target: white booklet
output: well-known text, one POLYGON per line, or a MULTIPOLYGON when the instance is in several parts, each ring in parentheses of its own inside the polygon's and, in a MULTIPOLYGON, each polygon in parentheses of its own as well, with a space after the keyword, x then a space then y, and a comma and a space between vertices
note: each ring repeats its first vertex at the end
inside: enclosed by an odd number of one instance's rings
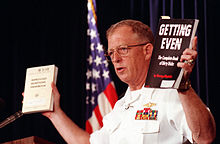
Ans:
POLYGON ((22 112, 26 114, 28 113, 32 113, 48 111, 53 111, 53 97, 51 84, 52 84, 53 81, 56 84, 58 69, 55 65, 46 65, 48 66, 43 66, 28 68, 26 72, 26 76, 24 92, 24 97, 22 109, 22 112))

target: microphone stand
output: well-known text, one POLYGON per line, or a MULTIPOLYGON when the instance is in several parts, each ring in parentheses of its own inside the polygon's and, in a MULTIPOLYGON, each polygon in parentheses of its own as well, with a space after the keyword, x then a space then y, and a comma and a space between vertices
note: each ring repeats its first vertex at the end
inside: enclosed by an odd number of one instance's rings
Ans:
POLYGON ((19 111, 14 114, 5 119, 4 121, 0 122, 0 128, 2 128, 10 123, 14 121, 22 116, 23 116, 23 115, 22 111, 19 111))

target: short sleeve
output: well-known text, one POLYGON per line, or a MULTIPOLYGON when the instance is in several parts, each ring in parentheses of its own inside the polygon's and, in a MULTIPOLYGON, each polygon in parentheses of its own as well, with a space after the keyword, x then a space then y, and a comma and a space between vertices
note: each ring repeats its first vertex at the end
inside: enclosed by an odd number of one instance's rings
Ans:
POLYGON ((109 135, 107 131, 106 132, 105 128, 101 128, 101 129, 94 132, 90 135, 90 144, 108 144, 109 142, 109 135))
POLYGON ((184 139, 186 138, 187 139, 193 144, 192 133, 187 123, 186 118, 181 102, 179 98, 179 94, 178 94, 177 90, 174 89, 170 91, 169 98, 169 104, 167 108, 167 112, 169 124, 182 135, 183 135, 184 139))
POLYGON ((121 103, 120 101, 116 101, 118 102, 116 103, 114 108, 113 111, 112 111, 103 118, 103 127, 99 130, 96 131, 90 135, 90 143, 93 144, 109 144, 109 140, 111 133, 115 131, 115 129, 117 129, 120 124, 120 112, 118 112, 119 106, 120 108, 121 103))

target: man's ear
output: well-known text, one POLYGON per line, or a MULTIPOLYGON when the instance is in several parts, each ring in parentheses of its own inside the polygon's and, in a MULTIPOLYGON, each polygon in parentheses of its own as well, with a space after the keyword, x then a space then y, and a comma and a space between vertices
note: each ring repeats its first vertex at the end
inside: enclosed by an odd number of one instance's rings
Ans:
POLYGON ((153 49, 153 45, 151 43, 147 43, 144 47, 143 49, 145 57, 145 60, 150 60, 152 55, 153 49))

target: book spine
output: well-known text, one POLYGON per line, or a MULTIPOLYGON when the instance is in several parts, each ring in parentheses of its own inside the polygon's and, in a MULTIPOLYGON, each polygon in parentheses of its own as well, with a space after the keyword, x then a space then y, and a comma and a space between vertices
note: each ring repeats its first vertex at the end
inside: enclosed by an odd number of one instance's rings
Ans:
MULTIPOLYGON (((189 49, 192 49, 192 43, 195 36, 196 31, 198 26, 199 20, 195 19, 194 23, 193 28, 192 34, 190 40, 189 49)), ((182 68, 174 84, 173 88, 178 89, 182 79, 184 73, 184 69, 182 68)))

